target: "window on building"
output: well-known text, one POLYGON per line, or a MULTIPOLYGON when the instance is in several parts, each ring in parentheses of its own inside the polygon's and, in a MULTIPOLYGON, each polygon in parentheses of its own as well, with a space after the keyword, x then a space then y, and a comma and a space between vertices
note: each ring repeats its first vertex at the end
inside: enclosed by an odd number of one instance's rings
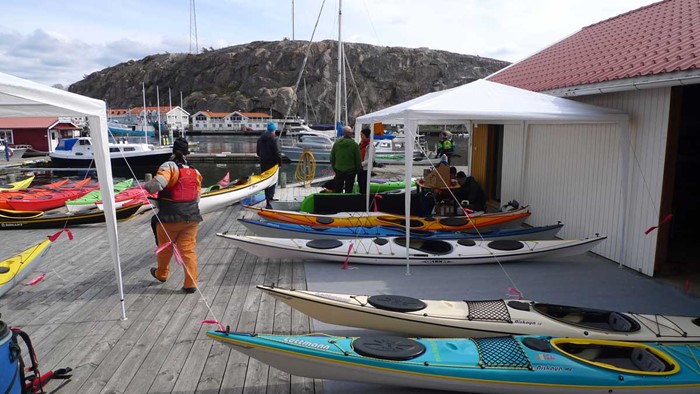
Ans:
POLYGON ((14 142, 12 130, 0 130, 0 138, 7 141, 8 144, 13 144, 14 142))

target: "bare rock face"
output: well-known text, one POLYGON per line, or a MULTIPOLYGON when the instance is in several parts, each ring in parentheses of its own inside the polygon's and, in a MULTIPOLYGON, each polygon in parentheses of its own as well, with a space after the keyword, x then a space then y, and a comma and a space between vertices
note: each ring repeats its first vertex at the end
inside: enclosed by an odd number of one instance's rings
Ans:
MULTIPOLYGON (((272 42, 256 42, 215 50, 205 51, 199 54, 166 54, 152 55, 138 61, 130 61, 94 73, 69 87, 69 91, 105 100, 111 108, 124 108, 142 106, 142 82, 146 83, 146 105, 156 105, 156 87, 159 87, 161 105, 167 105, 171 99, 173 105, 180 105, 180 93, 183 98, 182 106, 192 114, 201 110, 220 112, 231 112, 235 110, 271 113, 274 117, 298 115, 307 119, 308 123, 332 123, 334 118, 337 74, 337 41, 309 42, 285 40, 272 42), (309 56, 304 67, 304 59, 308 50, 309 56), (296 80, 300 81, 295 95, 296 80)), ((508 65, 505 61, 421 48, 382 47, 365 44, 345 43, 346 69, 345 79, 348 114, 351 123, 358 116, 409 100, 424 94, 458 86, 486 76, 508 65)))

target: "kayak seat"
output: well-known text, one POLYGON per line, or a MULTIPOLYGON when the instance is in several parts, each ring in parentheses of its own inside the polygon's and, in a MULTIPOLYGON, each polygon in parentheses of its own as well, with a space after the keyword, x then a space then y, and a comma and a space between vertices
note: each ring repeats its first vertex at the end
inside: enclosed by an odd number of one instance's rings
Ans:
POLYGON ((662 372, 666 370, 666 364, 646 349, 642 348, 634 348, 632 352, 631 357, 632 362, 639 370, 647 372, 662 372))
POLYGON ((424 345, 412 339, 397 336, 385 335, 373 335, 375 336, 359 337, 352 342, 353 348, 355 352, 363 356, 396 361, 403 361, 413 359, 423 354, 426 350, 424 345))
POLYGON ((332 249, 337 248, 343 245, 342 241, 335 239, 314 239, 306 243, 307 247, 315 249, 332 249))
POLYGON ((612 330, 620 332, 629 332, 633 331, 633 324, 625 317, 619 313, 615 312, 611 312, 608 319, 608 322, 612 330))
POLYGON ((400 312, 412 312, 424 309, 428 306, 421 300, 409 297, 397 295, 377 295, 371 296, 367 299, 368 303, 378 309, 400 312))

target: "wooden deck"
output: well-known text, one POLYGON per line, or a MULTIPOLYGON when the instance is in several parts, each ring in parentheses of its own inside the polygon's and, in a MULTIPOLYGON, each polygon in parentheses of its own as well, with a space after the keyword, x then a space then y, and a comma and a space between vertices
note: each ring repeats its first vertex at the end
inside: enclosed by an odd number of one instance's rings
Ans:
MULTIPOLYGON (((22 328, 32 337, 42 372, 64 367, 73 367, 73 376, 58 392, 67 393, 323 393, 322 381, 295 377, 260 363, 206 337, 205 332, 216 327, 200 323, 206 319, 216 319, 236 331, 301 334, 309 332, 311 322, 308 317, 258 291, 254 285, 272 283, 306 290, 304 264, 262 259, 231 246, 224 238, 214 236, 218 232, 245 233, 235 219, 250 214, 236 205, 205 216, 198 235, 199 293, 183 294, 183 272, 173 261, 171 278, 163 285, 152 278, 148 269, 155 266, 154 241, 150 228, 150 213, 119 223, 119 241, 127 320, 121 321, 121 305, 104 224, 71 228, 75 240, 70 241, 63 235, 55 243, 44 262, 26 279, 0 299, 1 319, 10 326, 22 328), (33 287, 24 284, 43 272, 47 276, 33 287)), ((2 230, 2 258, 6 258, 53 234, 55 230, 2 230)), ((278 189, 277 197, 285 199, 310 193, 310 189, 296 188, 278 189)), ((52 391, 61 385, 61 380, 49 382, 47 390, 52 391)))

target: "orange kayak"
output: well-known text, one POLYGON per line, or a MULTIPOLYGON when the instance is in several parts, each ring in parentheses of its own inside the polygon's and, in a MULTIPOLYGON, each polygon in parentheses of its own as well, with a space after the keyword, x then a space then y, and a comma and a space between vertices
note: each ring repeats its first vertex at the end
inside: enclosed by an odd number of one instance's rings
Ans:
POLYGON ((4 201, 9 207, 9 209, 21 211, 44 211, 60 207, 64 205, 66 200, 76 198, 98 188, 98 185, 88 185, 91 181, 90 177, 85 179, 59 188, 43 190, 31 193, 22 193, 9 197, 4 201))
MULTIPOLYGON (((268 220, 314 226, 376 226, 405 227, 405 216, 380 213, 359 213, 355 212, 330 215, 318 215, 300 212, 252 208, 258 211, 258 214, 268 220)), ((411 217, 410 228, 417 230, 448 231, 462 231, 474 229, 517 227, 531 215, 530 210, 526 207, 516 210, 487 214, 471 217, 460 216, 450 217, 433 217, 429 218, 411 217)))
POLYGON ((48 193, 64 186, 69 182, 68 177, 59 181, 44 185, 37 186, 29 188, 24 190, 4 191, 0 194, 0 209, 11 209, 10 205, 6 201, 10 198, 14 197, 19 199, 21 196, 39 194, 48 193))

